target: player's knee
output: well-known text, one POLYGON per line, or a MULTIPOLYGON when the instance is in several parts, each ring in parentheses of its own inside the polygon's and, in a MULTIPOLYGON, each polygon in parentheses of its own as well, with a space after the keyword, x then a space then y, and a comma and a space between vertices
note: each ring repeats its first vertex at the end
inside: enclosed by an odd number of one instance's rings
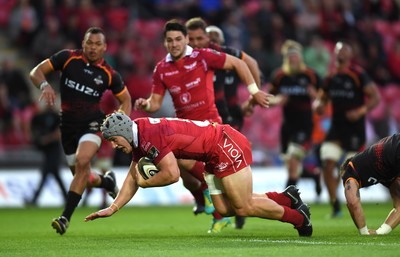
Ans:
POLYGON ((90 170, 90 168, 91 158, 90 158, 87 156, 76 156, 76 163, 75 161, 76 172, 79 172, 81 170, 90 170))

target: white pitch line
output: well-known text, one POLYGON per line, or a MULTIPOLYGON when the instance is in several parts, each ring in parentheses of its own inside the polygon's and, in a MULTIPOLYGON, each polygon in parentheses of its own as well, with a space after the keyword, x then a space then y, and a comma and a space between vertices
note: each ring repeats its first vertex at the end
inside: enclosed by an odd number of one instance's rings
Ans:
POLYGON ((339 243, 335 242, 319 241, 311 241, 291 240, 280 240, 260 239, 252 239, 248 240, 244 239, 238 239, 234 241, 238 241, 256 242, 267 243, 289 243, 294 244, 315 245, 335 245, 364 246, 400 246, 400 243, 381 243, 383 242, 376 243, 372 242, 364 243, 355 242, 351 243, 339 243))

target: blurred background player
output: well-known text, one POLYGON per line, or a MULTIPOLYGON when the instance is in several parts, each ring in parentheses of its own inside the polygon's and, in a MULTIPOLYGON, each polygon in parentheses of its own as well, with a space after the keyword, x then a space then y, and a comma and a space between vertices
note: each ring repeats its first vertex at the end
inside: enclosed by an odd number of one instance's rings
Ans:
MULTIPOLYGON (((167 56, 157 64, 153 74, 153 87, 151 96, 148 99, 140 98, 135 101, 135 109, 141 109, 150 112, 156 112, 161 106, 166 90, 170 92, 175 109, 177 118, 181 118, 197 120, 206 120, 221 123, 222 120, 215 105, 213 83, 214 70, 219 69, 233 69, 237 71, 241 79, 248 87, 254 102, 264 107, 267 106, 269 95, 259 90, 250 71, 245 63, 236 57, 208 49, 194 49, 188 45, 189 41, 186 27, 177 20, 171 20, 165 23, 164 32, 164 44, 168 52, 167 56), (208 69, 203 69, 205 64, 208 69)), ((200 188, 189 187, 186 179, 190 179, 190 183, 194 185, 191 174, 204 183, 204 163, 188 160, 179 160, 182 179, 186 188, 194 195, 197 194, 193 191, 201 192, 200 188)), ((224 227, 230 223, 230 218, 222 219, 222 217, 213 221, 210 232, 219 232, 221 227, 224 227)), ((219 215, 214 212, 213 215, 219 215)))
POLYGON ((366 142, 366 132, 365 124, 366 114, 379 104, 380 98, 379 92, 376 85, 361 67, 352 63, 352 49, 349 44, 342 42, 337 42, 335 46, 334 52, 336 60, 335 65, 335 69, 325 80, 322 88, 319 90, 318 95, 313 105, 317 113, 323 113, 325 107, 328 103, 332 103, 332 117, 331 124, 320 150, 323 172, 323 178, 328 190, 331 205, 333 210, 331 216, 336 217, 342 216, 341 208, 337 195, 337 189, 339 184, 338 165, 345 153, 347 158, 353 155, 357 152, 364 150, 366 142))
MULTIPOLYGON (((292 40, 286 40, 281 47, 281 53, 283 57, 283 65, 272 73, 270 81, 270 93, 276 96, 270 100, 272 105, 280 105, 283 109, 283 121, 280 134, 281 138, 281 151, 284 155, 284 159, 288 170, 288 179, 285 187, 297 184, 299 177, 304 173, 303 161, 312 146, 313 118, 312 103, 316 97, 317 91, 321 86, 321 79, 317 73, 312 69, 306 66, 303 60, 303 48, 301 44, 292 40)), ((307 176, 312 176, 316 184, 317 192, 317 196, 320 192, 320 177, 319 173, 315 174, 308 172, 307 176)))
POLYGON ((67 200, 67 190, 60 175, 61 173, 61 166, 63 162, 61 148, 61 135, 59 126, 60 122, 60 117, 54 107, 43 103, 39 103, 37 112, 33 117, 31 121, 31 140, 33 144, 42 154, 43 158, 41 170, 41 179, 39 185, 35 191, 33 197, 26 202, 29 206, 36 206, 38 198, 40 195, 49 175, 52 175, 56 181, 59 187, 65 204, 67 200))
POLYGON ((90 27, 84 34, 82 42, 82 49, 63 49, 41 62, 31 70, 30 77, 33 83, 42 92, 39 99, 49 105, 54 105, 56 97, 55 89, 47 82, 46 76, 56 71, 61 71, 60 83, 61 111, 61 131, 62 143, 67 162, 73 176, 67 196, 67 202, 62 213, 58 218, 54 218, 51 225, 61 236, 65 233, 69 225, 72 216, 81 199, 82 195, 87 187, 96 187, 105 188, 114 199, 118 192, 115 175, 112 171, 104 175, 91 171, 91 163, 101 145, 100 126, 105 117, 99 105, 102 94, 107 90, 111 90, 113 94, 119 101, 119 110, 129 114, 131 110, 131 97, 119 73, 115 70, 104 60, 103 56, 107 48, 106 37, 103 30, 97 27, 90 27))
MULTIPOLYGON (((207 23, 201 17, 196 17, 188 20, 185 25, 188 31, 189 45, 194 48, 210 48, 236 57, 242 60, 246 63, 254 78, 259 88, 261 84, 261 77, 259 68, 257 62, 250 56, 241 50, 223 45, 224 41, 224 36, 222 30, 215 26, 207 26, 207 23), (210 33, 213 34, 211 38, 210 33)), ((216 106, 224 124, 228 124, 240 131, 243 125, 244 119, 244 115, 241 104, 239 104, 237 89, 241 81, 234 70, 215 70, 213 84, 214 82, 214 93, 216 106)), ((235 219, 235 228, 241 229, 243 226, 245 221, 244 217, 236 216, 235 219)), ((243 105, 252 109, 252 106, 248 107, 248 103, 243 105)))

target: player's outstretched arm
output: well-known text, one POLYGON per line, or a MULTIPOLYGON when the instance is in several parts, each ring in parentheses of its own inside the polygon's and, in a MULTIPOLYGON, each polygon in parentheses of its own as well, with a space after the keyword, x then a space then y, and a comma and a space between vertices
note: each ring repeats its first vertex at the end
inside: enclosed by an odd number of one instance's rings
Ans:
POLYGON ((98 218, 103 218, 111 216, 131 200, 136 193, 139 187, 137 183, 136 172, 136 162, 132 161, 130 167, 129 171, 121 189, 114 201, 109 207, 93 213, 89 215, 85 218, 85 222, 97 219, 98 218))
POLYGON ((379 235, 383 235, 388 234, 400 223, 400 194, 399 190, 400 186, 400 179, 398 176, 391 184, 389 188, 393 203, 394 208, 392 209, 385 220, 385 221, 375 232, 375 234, 379 235))
POLYGON ((360 198, 359 187, 358 183, 354 179, 350 179, 346 181, 344 192, 345 190, 345 197, 347 202, 347 206, 354 223, 358 229, 361 236, 362 235, 369 235, 369 232, 366 223, 366 221, 360 198))
POLYGON ((101 218, 108 217, 112 215, 113 215, 114 211, 111 207, 107 207, 107 208, 100 210, 89 215, 85 218, 85 222, 97 219, 97 218, 101 218))

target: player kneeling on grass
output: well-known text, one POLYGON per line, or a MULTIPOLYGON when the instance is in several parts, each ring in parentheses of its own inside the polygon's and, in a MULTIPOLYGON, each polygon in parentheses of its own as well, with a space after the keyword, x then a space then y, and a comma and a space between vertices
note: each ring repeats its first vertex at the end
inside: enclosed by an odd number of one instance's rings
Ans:
POLYGON ((348 209, 355 224, 361 235, 373 235, 375 234, 382 235, 390 233, 400 222, 400 158, 400 134, 396 134, 382 139, 380 141, 361 152, 346 160, 342 165, 340 169, 342 178, 344 185, 344 191, 348 209), (393 202, 393 208, 382 225, 376 230, 368 229, 360 198, 360 194, 359 189, 371 186, 380 183, 388 188, 393 202))
POLYGON ((113 113, 106 118, 101 128, 104 137, 112 143, 114 147, 126 153, 132 153, 132 160, 128 174, 118 195, 111 206, 91 214, 85 218, 86 222, 97 218, 110 216, 130 201, 139 188, 163 186, 178 182, 180 175, 177 159, 192 159, 205 162, 207 174, 206 178, 215 208, 223 216, 231 216, 235 215, 257 217, 291 223, 297 229, 300 236, 312 236, 312 228, 309 207, 302 201, 295 186, 288 187, 283 193, 272 192, 261 194, 252 193, 252 175, 250 165, 252 161, 251 147, 245 136, 228 125, 219 125, 205 121, 197 121, 173 118, 139 118, 132 121, 128 116, 120 113, 113 113), (138 172, 137 163, 144 156, 152 159, 159 172, 145 180, 138 172))

